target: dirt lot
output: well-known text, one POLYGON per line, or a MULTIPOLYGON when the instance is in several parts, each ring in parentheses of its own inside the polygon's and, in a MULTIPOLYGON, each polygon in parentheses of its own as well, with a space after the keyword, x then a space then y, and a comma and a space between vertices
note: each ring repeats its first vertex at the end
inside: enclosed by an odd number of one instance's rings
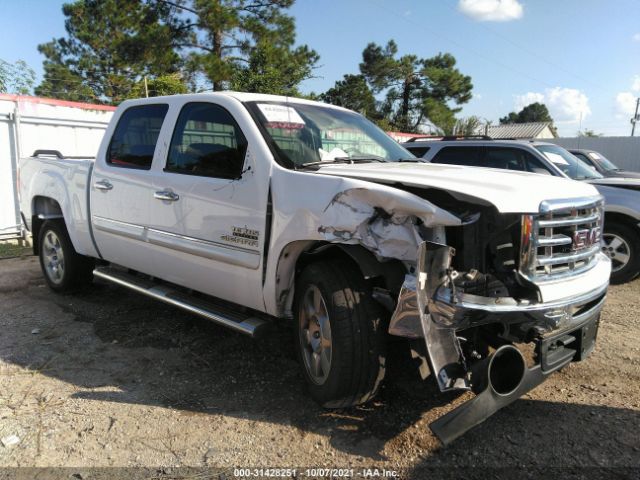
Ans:
POLYGON ((55 295, 44 284, 35 257, 0 259, 0 439, 15 435, 20 443, 0 447, 0 466, 139 467, 358 467, 384 467, 400 471, 405 478, 423 478, 430 472, 448 472, 451 467, 515 467, 521 469, 564 467, 563 472, 592 476, 597 472, 608 478, 640 477, 640 281, 611 289, 602 321, 597 348, 587 361, 567 367, 525 397, 501 411, 447 448, 441 448, 427 425, 465 397, 440 394, 432 381, 420 382, 399 344, 391 358, 387 384, 373 405, 335 412, 322 411, 305 396, 288 331, 284 326, 259 343, 115 286, 99 282, 74 296, 55 295))

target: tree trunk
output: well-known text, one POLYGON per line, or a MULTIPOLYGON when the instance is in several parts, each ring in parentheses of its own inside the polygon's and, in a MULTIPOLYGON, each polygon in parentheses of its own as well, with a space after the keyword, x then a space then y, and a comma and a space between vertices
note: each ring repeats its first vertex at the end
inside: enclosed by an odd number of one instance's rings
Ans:
POLYGON ((400 122, 402 131, 406 132, 410 129, 409 122, 410 95, 411 78, 406 78, 403 84, 401 115, 400 122))
MULTIPOLYGON (((216 30, 213 34, 213 54, 216 58, 218 64, 222 64, 222 40, 223 36, 221 30, 216 30)), ((213 91, 219 91, 223 89, 223 82, 220 78, 220 72, 214 72, 212 83, 213 91)))

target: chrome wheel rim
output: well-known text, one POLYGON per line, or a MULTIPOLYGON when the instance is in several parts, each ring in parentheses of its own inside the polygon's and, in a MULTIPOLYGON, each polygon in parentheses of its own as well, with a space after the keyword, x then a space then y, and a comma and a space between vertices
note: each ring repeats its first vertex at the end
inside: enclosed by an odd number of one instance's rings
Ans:
POLYGON ((59 284, 63 281, 65 268, 64 253, 59 239, 55 232, 48 230, 45 234, 43 242, 43 254, 45 270, 50 281, 55 284, 59 284))
POLYGON ((612 233, 603 233, 603 242, 602 251, 612 260, 612 272, 616 272, 621 270, 627 266, 630 260, 631 254, 631 250, 629 244, 624 238, 612 233))
POLYGON ((326 380, 331 369, 332 349, 331 329, 327 307, 320 291, 315 285, 310 285, 304 294, 299 309, 299 339, 306 371, 313 382, 318 385, 322 385, 326 380))

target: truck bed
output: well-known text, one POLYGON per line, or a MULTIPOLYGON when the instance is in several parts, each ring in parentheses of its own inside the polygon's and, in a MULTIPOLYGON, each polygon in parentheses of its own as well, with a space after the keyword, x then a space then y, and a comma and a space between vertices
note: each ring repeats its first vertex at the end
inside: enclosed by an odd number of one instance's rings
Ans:
POLYGON ((68 232, 75 249, 79 253, 91 256, 98 256, 96 249, 91 238, 89 200, 89 185, 95 159, 90 157, 65 157, 48 154, 21 158, 19 164, 18 188, 20 200, 20 207, 26 227, 31 231, 34 217, 42 221, 54 218, 63 214, 66 221, 68 232), (45 196, 54 199, 60 208, 41 198, 45 196))

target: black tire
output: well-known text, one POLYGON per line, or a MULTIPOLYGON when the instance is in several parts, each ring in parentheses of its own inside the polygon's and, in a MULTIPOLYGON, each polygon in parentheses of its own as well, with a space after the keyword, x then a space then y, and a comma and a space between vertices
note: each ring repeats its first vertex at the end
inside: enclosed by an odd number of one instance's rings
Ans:
POLYGON ((612 272, 610 280, 611 284, 621 284, 630 281, 640 273, 640 235, 637 230, 627 225, 620 223, 613 222, 609 223, 605 223, 603 236, 604 240, 603 250, 612 260, 612 272), (612 249, 611 239, 615 237, 622 240, 625 244, 617 249, 612 249), (627 253, 629 258, 625 265, 621 267, 619 260, 621 253, 627 253))
POLYGON ((386 329, 387 324, 383 309, 371 296, 371 292, 358 269, 348 262, 332 260, 308 265, 297 280, 294 304, 296 350, 310 394, 315 401, 326 408, 341 408, 365 403, 377 393, 385 374, 386 342, 387 338, 386 329), (314 295, 315 289, 319 290, 326 308, 330 329, 331 357, 330 366, 324 380, 315 379, 304 355, 313 355, 311 345, 305 345, 304 338, 310 338, 304 327, 306 313, 301 313, 305 303, 305 295, 314 295))
POLYGON ((38 235, 39 258, 42 271, 45 279, 49 287, 56 292, 65 292, 72 291, 82 286, 90 284, 93 277, 94 259, 78 254, 73 247, 64 223, 59 221, 47 221, 42 226, 38 235))

